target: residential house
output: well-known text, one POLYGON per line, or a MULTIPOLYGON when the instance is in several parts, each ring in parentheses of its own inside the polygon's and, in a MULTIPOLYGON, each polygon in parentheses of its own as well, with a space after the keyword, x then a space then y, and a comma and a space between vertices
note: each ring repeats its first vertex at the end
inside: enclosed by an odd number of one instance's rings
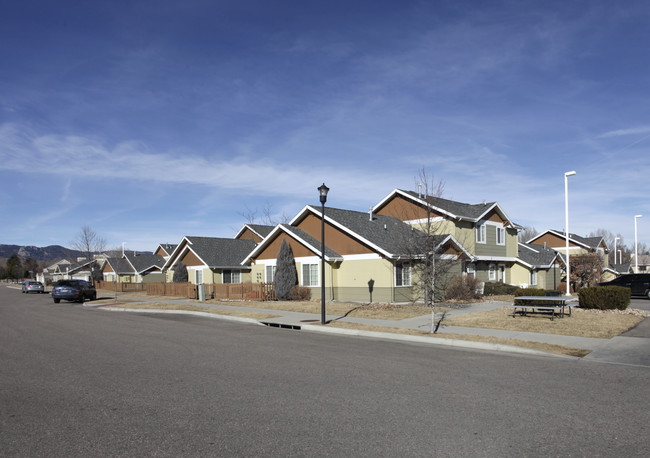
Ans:
POLYGON ((45 284, 49 284, 65 278, 65 274, 66 275, 72 262, 66 259, 61 259, 55 263, 43 269, 42 273, 37 276, 37 280, 45 284))
POLYGON ((646 273, 650 272, 650 255, 646 254, 638 254, 638 263, 634 259, 634 254, 632 258, 631 263, 635 269, 638 264, 638 271, 635 273, 646 273))
POLYGON ((165 276, 162 270, 166 260, 161 256, 156 254, 137 254, 134 252, 125 252, 124 258, 132 268, 133 272, 133 283, 156 283, 165 282, 165 276))
POLYGON ((155 254, 161 256, 165 261, 169 259, 169 258, 173 252, 177 245, 176 244, 162 243, 164 244, 159 244, 153 254, 155 254))
POLYGON ((266 236, 268 236, 275 227, 275 226, 264 225, 254 224, 245 224, 236 235, 234 239, 248 240, 252 240, 256 243, 260 243, 266 236))
MULTIPOLYGON (((163 271, 171 271, 179 262, 185 265, 188 271, 188 280, 193 284, 214 283, 251 283, 250 267, 242 264, 242 260, 255 248, 256 244, 253 240, 205 237, 186 236, 176 247, 163 266, 163 271)), ((166 279, 170 281, 169 274, 166 279)))
MULTIPOLYGON (((569 243, 569 262, 571 262, 571 256, 575 256, 585 254, 598 254, 602 261, 602 271, 597 273, 596 282, 605 281, 602 276, 603 272, 609 272, 608 249, 603 236, 587 237, 582 237, 575 234, 569 233, 568 241, 569 243)), ((542 245, 555 250, 566 256, 566 233, 561 231, 553 230, 547 230, 527 242, 531 244, 542 245)), ((609 277, 609 274, 604 277, 609 277)))
POLYGON ((448 234, 454 237, 470 254, 470 258, 464 261, 463 272, 485 282, 494 282, 513 283, 512 270, 518 260, 518 241, 517 234, 520 226, 512 222, 497 202, 484 202, 477 204, 469 204, 399 189, 395 189, 372 209, 378 215, 391 216, 429 233, 448 234))
MULTIPOLYGON (((575 234, 569 233, 569 256, 574 255, 596 253, 600 255, 603 260, 603 267, 609 267, 609 263, 607 253, 609 252, 603 236, 587 237, 582 237, 575 234)), ((528 243, 546 246, 566 255, 566 235, 564 231, 551 230, 547 230, 527 242, 528 243)))
POLYGON ((103 280, 108 282, 129 283, 134 283, 136 279, 136 273, 133 267, 125 257, 108 257, 102 268, 102 272, 103 280))
MULTIPOLYGON (((412 273, 412 265, 423 257, 419 253, 415 254, 409 250, 409 241, 422 238, 424 234, 405 223, 391 216, 379 215, 327 207, 324 214, 325 246, 324 250, 326 299, 342 301, 385 302, 406 302, 416 299, 417 292, 415 286, 416 279, 412 273)), ((312 297, 318 297, 321 290, 322 218, 321 208, 307 205, 289 223, 276 226, 271 232, 250 254, 241 264, 251 265, 251 276, 255 282, 273 282, 278 254, 282 241, 286 240, 292 250, 298 270, 299 284, 312 289, 312 297)), ((434 247, 440 256, 456 259, 470 257, 452 235, 436 236, 434 247)), ((457 270, 460 274, 460 262, 457 270)))
POLYGON ((604 282, 610 281, 620 276, 625 274, 634 273, 634 266, 629 263, 623 263, 621 264, 614 264, 606 268, 604 268, 601 277, 601 281, 604 282))
POLYGON ((517 261, 512 268, 511 275, 511 284, 518 285, 522 287, 542 288, 548 290, 557 290, 563 274, 563 270, 564 262, 562 256, 555 250, 540 245, 521 243, 520 241, 517 261))

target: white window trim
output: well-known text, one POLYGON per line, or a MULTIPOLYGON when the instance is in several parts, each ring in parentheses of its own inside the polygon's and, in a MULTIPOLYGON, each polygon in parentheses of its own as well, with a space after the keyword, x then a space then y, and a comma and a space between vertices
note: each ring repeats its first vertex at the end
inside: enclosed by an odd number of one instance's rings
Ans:
POLYGON ((487 233, 486 229, 487 227, 485 222, 476 225, 476 243, 481 244, 486 244, 487 242, 487 233))
POLYGON ((490 281, 495 281, 496 279, 497 268, 495 264, 489 264, 488 269, 488 276, 490 281))
POLYGON ((301 281, 301 286, 312 287, 320 287, 320 263, 316 262, 303 262, 300 267, 301 281), (315 284, 306 285, 305 283, 304 266, 311 266, 316 265, 316 275, 315 284))
MULTIPOLYGON (((412 287, 412 263, 407 261, 405 262, 399 262, 395 264, 394 271, 394 283, 395 287, 399 288, 404 287, 412 287), (408 267, 408 284, 404 284, 398 285, 397 283, 398 277, 397 272, 398 274, 398 265, 401 266, 402 273, 404 271, 404 267, 408 267)), ((402 279, 403 281, 403 274, 402 279)))
POLYGON ((267 283, 271 283, 274 281, 275 273, 277 267, 276 264, 266 264, 264 267, 264 274, 265 282, 267 283), (269 279, 268 272, 269 267, 270 268, 272 269, 272 277, 274 278, 269 279))
POLYGON ((501 246, 505 246, 506 244, 506 231, 504 227, 502 226, 496 226, 496 244, 501 246), (499 234, 502 234, 501 239, 501 241, 499 240, 500 236, 499 234))
POLYGON ((534 269, 532 270, 531 271, 530 280, 530 284, 531 286, 535 286, 538 284, 537 271, 538 270, 534 269))

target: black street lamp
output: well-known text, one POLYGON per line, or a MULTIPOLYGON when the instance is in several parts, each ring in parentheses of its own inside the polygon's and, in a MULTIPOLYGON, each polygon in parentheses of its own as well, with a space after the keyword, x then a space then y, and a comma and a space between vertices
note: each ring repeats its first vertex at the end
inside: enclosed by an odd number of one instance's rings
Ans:
POLYGON ((321 253, 321 324, 325 326, 326 320, 325 297, 325 226, 324 222, 325 210, 325 205, 329 188, 323 183, 318 189, 320 196, 320 200, 322 208, 321 215, 321 253))

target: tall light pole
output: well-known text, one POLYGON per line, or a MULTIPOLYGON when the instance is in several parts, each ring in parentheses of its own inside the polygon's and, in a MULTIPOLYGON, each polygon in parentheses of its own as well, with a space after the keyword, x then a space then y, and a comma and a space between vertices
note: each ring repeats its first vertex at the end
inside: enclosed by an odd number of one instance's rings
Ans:
MULTIPOLYGON (((617 253, 617 242, 620 238, 619 237, 615 237, 614 243, 615 241, 614 254, 614 265, 618 264, 617 263, 616 261, 617 253)), ((622 263, 622 259, 620 262, 622 263)))
POLYGON ((572 171, 568 172, 565 172, 564 176, 565 182, 565 235, 566 257, 567 266, 566 273, 566 296, 570 296, 570 267, 569 244, 569 221, 568 198, 568 177, 571 176, 576 175, 576 171, 572 171))
POLYGON ((636 220, 643 217, 643 215, 634 215, 634 273, 637 274, 639 273, 639 256, 638 241, 636 235, 637 235, 636 228, 636 220))
POLYGON ((318 189, 320 196, 320 200, 322 208, 321 211, 321 324, 325 326, 326 320, 325 297, 325 226, 324 222, 325 212, 325 205, 329 188, 323 183, 318 189))

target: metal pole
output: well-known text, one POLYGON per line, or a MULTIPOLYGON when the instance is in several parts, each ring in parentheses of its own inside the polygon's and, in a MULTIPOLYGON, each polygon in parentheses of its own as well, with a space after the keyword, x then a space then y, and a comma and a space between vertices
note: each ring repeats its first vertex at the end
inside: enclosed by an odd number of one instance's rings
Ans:
POLYGON ((321 229, 321 269, 321 324, 324 325, 326 321, 325 293, 325 237, 324 214, 325 204, 326 203, 322 202, 322 209, 321 220, 322 220, 321 229))
POLYGON ((566 288, 566 296, 570 296, 570 266, 569 243, 569 221, 568 198, 568 177, 576 174, 576 172, 574 171, 564 173, 565 179, 565 236, 566 258, 567 269, 566 288))
POLYGON ((644 215, 634 215, 634 273, 637 274, 639 273, 639 254, 637 237, 636 226, 636 220, 642 217, 644 215))

